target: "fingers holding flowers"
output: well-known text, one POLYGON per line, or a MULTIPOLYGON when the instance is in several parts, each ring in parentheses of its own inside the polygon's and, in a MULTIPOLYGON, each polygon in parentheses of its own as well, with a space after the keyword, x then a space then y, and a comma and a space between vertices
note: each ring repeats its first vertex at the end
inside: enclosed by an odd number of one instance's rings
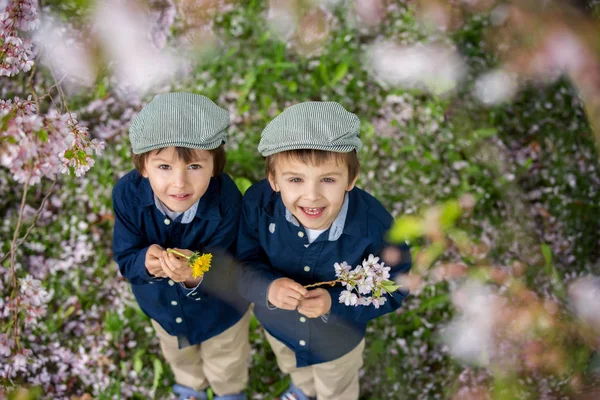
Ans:
POLYGON ((158 277, 163 278, 167 276, 163 270, 160 262, 160 258, 164 249, 158 245, 154 244, 149 246, 146 253, 145 262, 145 266, 149 274, 158 277))
POLYGON ((303 286, 289 278, 279 278, 272 282, 268 290, 267 299, 273 305, 281 309, 290 310, 295 310, 308 292, 303 286))
MULTIPOLYGON (((170 279, 176 282, 184 282, 192 277, 192 269, 188 267, 188 260, 182 256, 179 256, 170 252, 163 251, 160 261, 162 270, 170 279)), ((187 255, 186 253, 192 254, 192 252, 188 250, 177 250, 183 254, 187 255)))
POLYGON ((318 288, 313 290, 308 291, 305 297, 300 303, 298 307, 298 312, 309 318, 316 318, 328 313, 331 309, 332 301, 330 293, 326 290, 322 288, 318 288))

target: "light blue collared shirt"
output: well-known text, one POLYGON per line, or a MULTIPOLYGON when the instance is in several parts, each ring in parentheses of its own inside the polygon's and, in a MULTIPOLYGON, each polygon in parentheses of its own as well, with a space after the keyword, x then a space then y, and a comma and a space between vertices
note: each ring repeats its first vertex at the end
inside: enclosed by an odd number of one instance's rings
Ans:
MULTIPOLYGON (((335 241, 339 239, 343 232, 344 227, 348 210, 348 193, 346 192, 343 204, 336 218, 333 222, 329 230, 328 241, 335 241)), ((294 225, 299 227, 300 225, 298 221, 294 215, 286 208, 285 211, 285 216, 286 220, 294 225)))

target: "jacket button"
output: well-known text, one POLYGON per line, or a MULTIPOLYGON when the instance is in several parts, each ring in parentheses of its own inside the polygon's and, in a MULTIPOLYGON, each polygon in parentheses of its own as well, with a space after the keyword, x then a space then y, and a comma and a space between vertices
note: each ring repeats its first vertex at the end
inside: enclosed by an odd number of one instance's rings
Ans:
POLYGON ((165 226, 166 225, 169 225, 171 222, 167 217, 164 221, 165 226))
POLYGON ((300 346, 305 346, 306 344, 307 343, 303 340, 300 340, 299 342, 300 346))
POLYGON ((171 287, 172 286, 175 284, 173 280, 169 280, 168 283, 171 287))
POLYGON ((306 318, 305 317, 301 317, 299 318, 300 322, 305 323, 306 322, 306 318))
POLYGON ((182 323, 182 319, 181 317, 177 317, 175 320, 175 322, 179 324, 182 323))
POLYGON ((300 231, 298 232, 298 236, 302 238, 303 236, 304 238, 304 232, 300 231))
POLYGON ((309 272, 310 271, 310 267, 309 266, 305 266, 304 269, 305 272, 309 272))
POLYGON ((177 304, 177 301, 171 301, 171 305, 176 306, 177 306, 178 302, 177 304))

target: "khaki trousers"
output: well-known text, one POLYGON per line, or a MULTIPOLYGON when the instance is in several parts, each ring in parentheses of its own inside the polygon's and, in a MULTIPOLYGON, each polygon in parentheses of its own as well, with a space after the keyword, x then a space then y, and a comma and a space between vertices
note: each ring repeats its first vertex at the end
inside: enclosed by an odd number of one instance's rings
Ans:
POLYGON ((337 359, 328 362, 312 365, 307 367, 297 368, 295 354, 284 344, 265 331, 266 338, 276 356, 278 365, 282 372, 290 374, 291 382, 296 386, 306 395, 310 397, 316 396, 318 400, 355 400, 359 398, 359 370, 363 364, 363 352, 365 345, 364 339, 351 351, 337 359))
POLYGON ((220 396, 242 392, 247 387, 250 348, 249 339, 249 325, 251 314, 249 310, 237 323, 222 333, 199 344, 179 349, 177 337, 170 335, 155 321, 151 321, 159 339, 162 352, 173 372, 177 383, 198 391, 203 390, 211 386, 216 395, 220 396))

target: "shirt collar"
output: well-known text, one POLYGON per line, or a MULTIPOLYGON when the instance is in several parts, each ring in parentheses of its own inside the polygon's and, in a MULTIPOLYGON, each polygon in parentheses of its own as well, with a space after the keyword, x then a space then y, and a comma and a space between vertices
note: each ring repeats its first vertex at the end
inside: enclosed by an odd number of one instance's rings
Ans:
MULTIPOLYGON (((344 230, 347 214, 348 212, 349 194, 346 192, 343 204, 338 214, 329 229, 328 241, 337 241, 342 234, 344 230)), ((298 221, 294 215, 285 207, 285 216, 286 220, 294 225, 299 227, 300 225, 298 221)))
POLYGON ((161 201, 155 193, 154 198, 155 202, 155 206, 165 215, 174 220, 181 216, 180 223, 185 224, 189 223, 193 220, 196 215, 197 210, 200 200, 196 201, 189 209, 184 212, 173 212, 169 211, 162 201, 161 201))

